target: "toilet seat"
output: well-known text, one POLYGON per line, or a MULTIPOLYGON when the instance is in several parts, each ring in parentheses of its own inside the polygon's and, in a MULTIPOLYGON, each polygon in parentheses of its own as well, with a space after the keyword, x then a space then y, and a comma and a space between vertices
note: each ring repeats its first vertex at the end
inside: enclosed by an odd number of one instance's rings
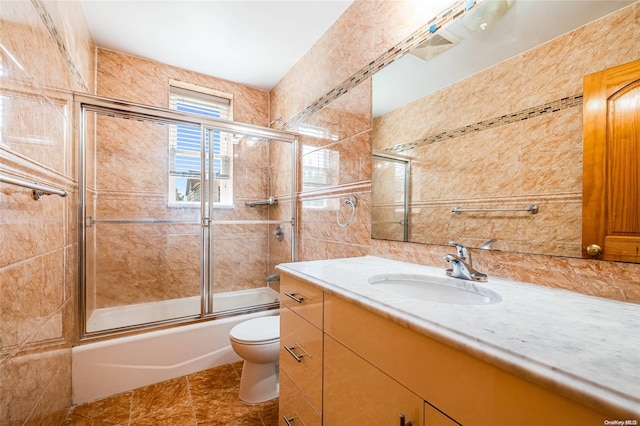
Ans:
POLYGON ((279 331, 280 318, 276 315, 257 318, 245 321, 233 327, 229 334, 230 339, 238 343, 248 345, 262 345, 277 342, 279 339, 280 329, 279 331))

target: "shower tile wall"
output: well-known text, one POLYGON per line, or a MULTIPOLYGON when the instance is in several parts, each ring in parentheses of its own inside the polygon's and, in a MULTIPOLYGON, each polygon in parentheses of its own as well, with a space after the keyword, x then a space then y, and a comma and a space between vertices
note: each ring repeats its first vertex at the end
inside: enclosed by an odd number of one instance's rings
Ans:
MULTIPOLYGON (((103 307, 199 295, 200 252, 199 225, 111 225, 99 224, 96 251, 96 307, 103 307), (123 258, 122 253, 133 253, 133 258, 123 258), (131 285, 121 285, 133 280, 131 285)), ((167 208, 167 177, 168 157, 166 127, 143 123, 133 124, 129 120, 102 118, 98 122, 105 129, 98 128, 99 147, 98 160, 102 170, 98 173, 99 209, 95 214, 96 219, 137 219, 141 218, 184 219, 199 222, 198 209, 167 208)), ((268 125, 268 92, 140 58, 104 49, 98 49, 97 79, 98 95, 163 107, 168 107, 170 79, 209 88, 233 95, 233 117, 235 121, 264 126, 268 125)), ((268 227, 264 225, 214 225, 214 283, 216 293, 264 286, 268 268, 268 227)), ((251 208, 244 206, 245 201, 266 198, 269 190, 266 163, 266 144, 243 141, 234 146, 234 194, 236 209, 215 209, 214 220, 268 220, 268 209, 263 207, 251 208)))
MULTIPOLYGON (((363 175, 358 175, 358 168, 370 161, 373 126, 371 115, 370 81, 366 80, 320 110, 298 122, 290 121, 324 95, 339 89, 350 77, 426 22, 415 18, 421 12, 419 1, 390 2, 357 0, 271 92, 273 116, 282 116, 292 129, 307 135, 301 138, 301 144, 332 153, 324 156, 325 184, 305 186, 305 175, 317 173, 318 165, 301 158, 301 182, 299 258, 305 260, 372 254, 444 267, 442 246, 370 240, 370 164, 363 175), (349 194, 359 197, 354 223, 343 229, 335 222, 339 205, 349 194), (357 96, 361 89, 367 96, 357 96)), ((640 4, 634 5, 552 41, 543 47, 529 51, 519 57, 445 89, 414 105, 415 115, 403 110, 396 113, 407 117, 402 125, 391 128, 384 143, 375 149, 385 148, 554 101, 582 93, 582 75, 640 57, 640 4), (514 67, 519 70, 515 81, 511 72, 514 67)), ((537 191, 547 203, 545 228, 539 229, 508 225, 530 239, 537 238, 545 245, 550 230, 563 229, 562 250, 578 251, 576 237, 580 232, 581 179, 581 107, 575 107, 513 125, 507 125, 457 138, 456 142, 476 165, 488 160, 501 144, 501 167, 484 180, 466 170, 463 183, 454 183, 463 196, 476 197, 479 191, 485 196, 511 186, 512 193, 537 191), (534 173, 525 175, 525 168, 531 168, 534 173), (563 167, 547 167, 560 162, 563 167), (515 140, 519 142, 517 149, 512 148, 515 140)), ((640 301, 640 265, 586 260, 543 255, 484 252, 473 258, 480 269, 489 271, 491 275, 533 282, 621 300, 640 301)), ((418 148, 412 151, 431 151, 430 161, 451 161, 449 151, 435 144, 418 148)), ((454 232, 450 225, 441 222, 450 218, 452 213, 436 211, 438 227, 454 232)), ((548 253, 556 253, 560 248, 548 243, 548 253)), ((495 229, 504 229, 504 223, 494 223, 495 229)))
POLYGON ((74 322, 75 312, 74 292, 77 280, 76 193, 76 166, 72 136, 72 110, 70 90, 83 91, 92 86, 93 75, 91 41, 81 5, 75 2, 35 1, 2 2, 0 9, 0 38, 3 48, 0 52, 0 109, 2 133, 0 137, 0 173, 64 189, 69 192, 68 197, 46 196, 39 201, 31 200, 30 190, 0 183, 0 425, 59 424, 71 400, 71 347, 75 334, 74 322))

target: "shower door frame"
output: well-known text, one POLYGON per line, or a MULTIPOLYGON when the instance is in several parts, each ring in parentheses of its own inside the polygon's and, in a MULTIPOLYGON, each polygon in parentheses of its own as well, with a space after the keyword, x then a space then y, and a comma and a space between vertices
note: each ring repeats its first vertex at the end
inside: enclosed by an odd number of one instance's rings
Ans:
MULTIPOLYGON (((77 147, 78 181, 78 257, 77 330, 78 342, 82 343, 106 337, 173 325, 211 320, 218 317, 251 312, 251 308, 231 312, 213 313, 213 236, 210 228, 217 222, 213 218, 213 160, 213 149, 208 150, 208 157, 209 170, 205 170, 205 132, 217 130, 292 144, 291 164, 292 170, 290 197, 290 221, 278 220, 277 223, 290 223, 291 239, 291 262, 297 261, 297 181, 298 135, 294 133, 225 120, 200 116, 159 107, 81 93, 74 93, 75 138, 77 147), (201 182, 206 182, 206 191, 202 191, 200 210, 202 231, 201 236, 201 252, 200 267, 201 293, 200 314, 192 316, 176 318, 147 323, 90 332, 87 331, 86 280, 86 244, 87 240, 86 191, 86 155, 85 120, 87 112, 158 123, 176 125, 200 126, 201 132, 201 182)), ((252 221, 267 224, 275 221, 252 221)))
MULTIPOLYGON (((411 159, 405 156, 378 151, 374 150, 372 154, 372 163, 375 163, 375 160, 388 161, 396 163, 400 163, 404 165, 404 183, 403 188, 404 194, 403 201, 403 217, 400 222, 403 229, 403 240, 396 239, 391 241, 409 242, 409 223, 410 217, 409 213, 411 190, 411 159)), ((372 184, 372 216, 373 214, 373 194, 374 190, 372 184)), ((372 239, 380 239, 373 236, 373 216, 372 219, 372 239)), ((372 164, 372 175, 375 173, 375 164, 372 164)))

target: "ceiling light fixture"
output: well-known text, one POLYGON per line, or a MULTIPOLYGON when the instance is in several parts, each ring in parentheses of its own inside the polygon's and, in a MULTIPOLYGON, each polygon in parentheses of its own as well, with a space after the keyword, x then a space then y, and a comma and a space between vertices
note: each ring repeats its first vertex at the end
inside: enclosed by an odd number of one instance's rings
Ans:
POLYGON ((515 0, 487 0, 482 3, 469 10, 466 14, 462 16, 462 24, 471 31, 478 32, 484 31, 493 25, 505 15, 512 5, 515 0))

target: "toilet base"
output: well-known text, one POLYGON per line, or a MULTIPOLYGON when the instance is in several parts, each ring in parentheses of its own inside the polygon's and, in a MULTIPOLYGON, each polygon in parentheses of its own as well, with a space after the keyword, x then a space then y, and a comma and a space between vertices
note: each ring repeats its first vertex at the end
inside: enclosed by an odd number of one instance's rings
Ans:
POLYGON ((278 397, 279 393, 279 362, 263 364, 251 363, 245 360, 243 366, 241 377, 239 396, 240 400, 248 404, 258 404, 278 397))

